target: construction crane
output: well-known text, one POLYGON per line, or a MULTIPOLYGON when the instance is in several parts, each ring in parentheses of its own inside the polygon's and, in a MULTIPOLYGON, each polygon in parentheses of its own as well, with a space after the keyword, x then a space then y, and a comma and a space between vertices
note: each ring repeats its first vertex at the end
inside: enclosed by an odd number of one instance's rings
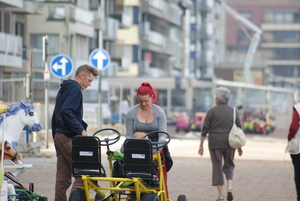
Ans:
POLYGON ((247 54, 245 58, 243 67, 244 73, 245 78, 247 83, 252 84, 253 84, 253 80, 252 75, 250 70, 253 62, 254 55, 257 49, 259 42, 261 38, 262 30, 252 22, 239 13, 229 6, 226 3, 219 0, 214 0, 217 2, 225 9, 227 13, 231 15, 238 23, 242 28, 242 29, 246 35, 250 38, 250 37, 247 31, 244 27, 246 27, 254 32, 253 36, 252 37, 250 45, 248 49, 247 54))

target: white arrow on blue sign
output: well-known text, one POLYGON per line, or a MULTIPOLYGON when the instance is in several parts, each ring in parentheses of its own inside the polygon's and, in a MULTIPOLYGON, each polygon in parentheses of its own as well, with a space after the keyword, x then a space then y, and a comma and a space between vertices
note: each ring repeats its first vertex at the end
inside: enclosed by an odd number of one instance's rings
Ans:
POLYGON ((66 55, 62 54, 61 54, 53 57, 50 63, 50 70, 52 74, 56 77, 61 79, 66 78, 72 74, 73 70, 73 63, 70 57, 66 55))
POLYGON ((96 49, 92 51, 89 58, 90 64, 99 70, 104 70, 109 67, 109 66, 111 59, 109 54, 106 50, 100 49, 96 49))

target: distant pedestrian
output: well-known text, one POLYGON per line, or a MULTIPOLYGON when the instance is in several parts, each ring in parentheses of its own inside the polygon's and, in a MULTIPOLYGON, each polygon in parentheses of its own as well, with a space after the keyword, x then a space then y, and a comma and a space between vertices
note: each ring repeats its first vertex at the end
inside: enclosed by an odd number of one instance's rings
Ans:
MULTIPOLYGON (((57 159, 56 179, 55 190, 55 201, 67 201, 66 191, 70 187, 72 179, 72 174, 71 170, 72 164, 72 138, 78 135, 87 136, 87 124, 82 120, 83 114, 82 92, 89 86, 90 86, 95 76, 99 74, 97 69, 88 65, 83 65, 77 68, 74 79, 69 79, 63 81, 57 94, 55 106, 52 119, 52 134, 53 136, 57 159)), ((78 177, 74 181, 71 192, 81 185, 83 186, 82 179, 78 177)))
POLYGON ((124 97, 120 104, 120 111, 121 115, 122 123, 125 123, 125 119, 129 109, 129 103, 126 97, 124 97))
MULTIPOLYGON (((204 152, 203 144, 206 136, 209 132, 208 140, 209 144, 209 148, 212 164, 213 171, 212 176, 212 185, 217 187, 219 195, 217 201, 221 201, 225 200, 223 193, 224 178, 223 173, 225 174, 227 182, 227 200, 233 200, 232 187, 232 183, 235 165, 234 164, 234 160, 235 150, 229 146, 228 137, 233 124, 233 108, 228 105, 229 100, 231 92, 227 88, 223 87, 216 88, 215 97, 215 101, 216 105, 207 112, 202 129, 201 138, 198 154, 202 156, 204 152), (222 164, 222 160, 224 160, 224 164, 222 164)), ((238 127, 241 127, 241 123, 237 112, 235 122, 238 127)), ((243 153, 240 147, 238 150, 240 157, 243 153)))
MULTIPOLYGON (((298 153, 290 154, 294 168, 294 179, 297 195, 297 201, 300 201, 300 151, 299 149, 298 153)), ((299 126, 300 118, 299 116, 300 112, 300 103, 298 103, 293 106, 293 114, 292 121, 289 128, 289 132, 287 136, 288 140, 289 141, 296 135, 299 130, 299 126)))

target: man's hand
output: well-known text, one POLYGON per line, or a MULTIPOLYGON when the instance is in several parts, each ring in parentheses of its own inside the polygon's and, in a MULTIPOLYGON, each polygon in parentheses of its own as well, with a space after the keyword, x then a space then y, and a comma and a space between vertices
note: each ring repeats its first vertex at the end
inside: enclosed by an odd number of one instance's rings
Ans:
POLYGON ((83 136, 87 136, 88 134, 84 129, 81 134, 83 136))

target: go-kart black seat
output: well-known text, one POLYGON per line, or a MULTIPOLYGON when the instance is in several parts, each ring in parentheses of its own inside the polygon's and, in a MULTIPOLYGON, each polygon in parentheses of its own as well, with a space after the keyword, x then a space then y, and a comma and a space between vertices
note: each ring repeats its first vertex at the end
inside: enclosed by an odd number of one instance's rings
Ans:
POLYGON ((100 140, 98 137, 94 136, 84 136, 78 135, 73 138, 72 143, 72 173, 74 177, 81 177, 81 175, 87 175, 97 177, 104 177, 106 176, 105 171, 101 163, 101 147, 100 140))
POLYGON ((124 171, 127 178, 138 177, 139 177, 151 186, 156 186, 159 184, 157 178, 157 173, 155 164, 157 164, 153 160, 153 146, 150 140, 146 139, 126 139, 124 143, 124 171))

